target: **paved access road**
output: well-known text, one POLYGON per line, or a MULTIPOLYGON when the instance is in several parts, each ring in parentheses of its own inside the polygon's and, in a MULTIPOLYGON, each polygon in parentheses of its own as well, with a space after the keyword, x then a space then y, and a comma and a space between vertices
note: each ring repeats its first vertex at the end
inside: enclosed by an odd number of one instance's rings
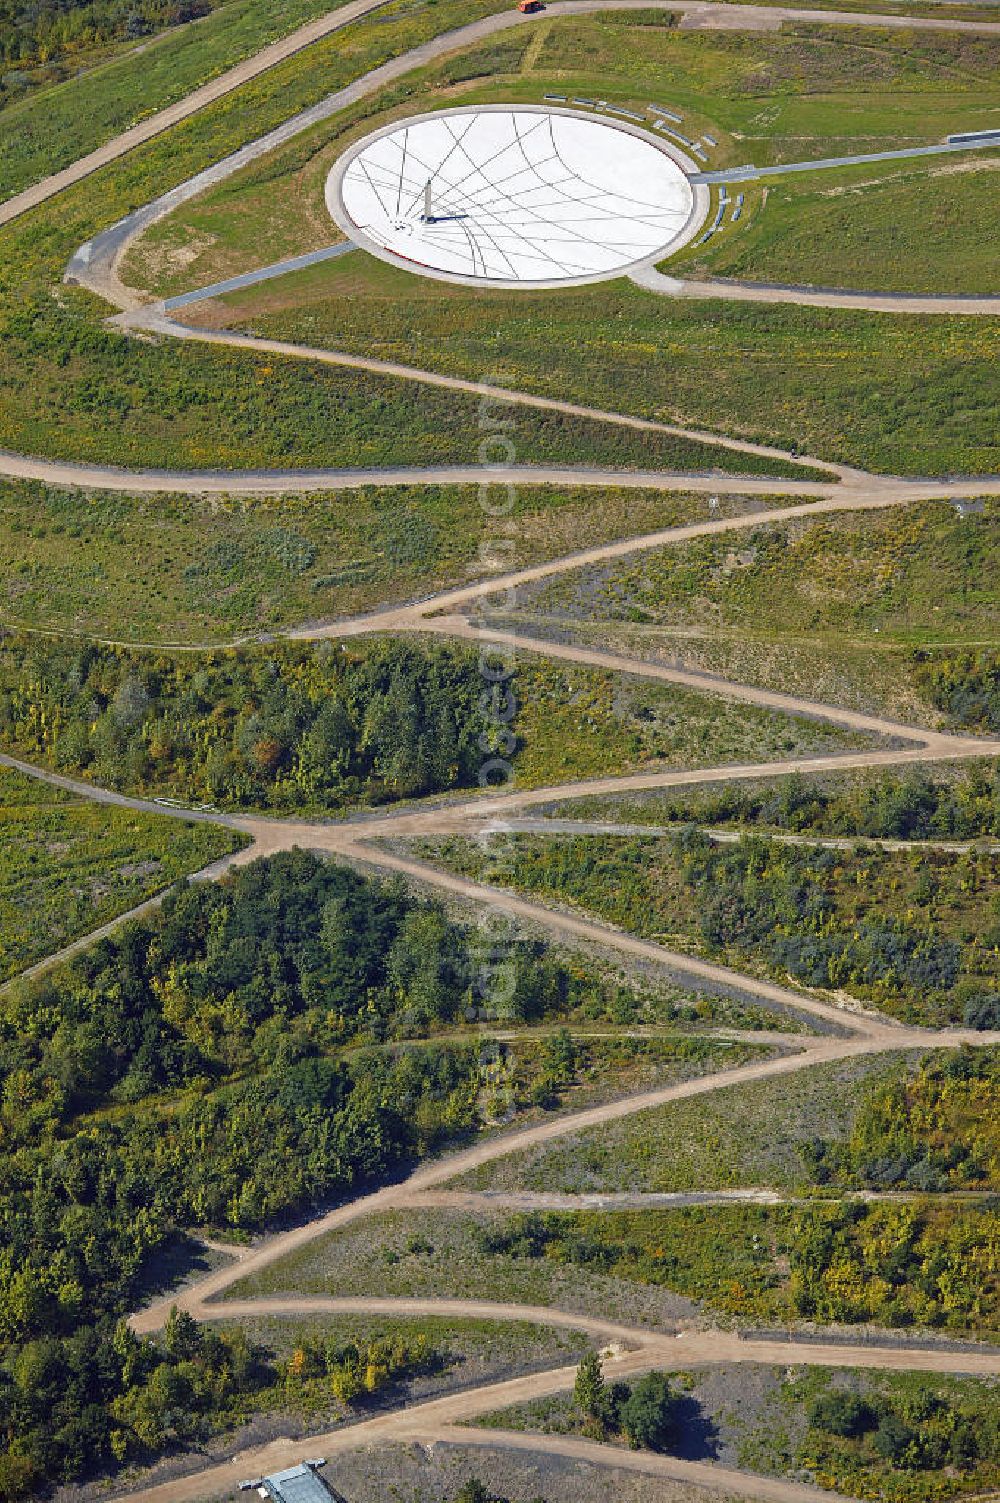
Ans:
MULTIPOLYGON (((719 519, 616 542, 442 593, 432 599, 293 633, 302 638, 345 637, 378 630, 446 633, 677 683, 776 710, 820 718, 885 738, 883 744, 853 753, 733 767, 653 772, 453 799, 330 824, 175 809, 101 790, 6 758, 0 759, 87 797, 176 817, 215 820, 248 833, 253 843, 236 861, 296 846, 316 850, 408 877, 571 939, 614 950, 811 1018, 825 1034, 765 1036, 781 1053, 771 1058, 554 1118, 424 1164, 406 1179, 270 1239, 176 1297, 199 1319, 249 1312, 243 1305, 218 1302, 237 1280, 272 1264, 321 1235, 381 1209, 424 1205, 455 1176, 499 1157, 669 1103, 749 1081, 777 1079, 827 1061, 898 1050, 996 1044, 999 1034, 908 1028, 863 1008, 846 1006, 663 948, 590 919, 444 872, 381 843, 383 839, 468 833, 560 799, 754 778, 1000 755, 1000 740, 957 736, 591 649, 549 643, 515 631, 484 631, 460 612, 509 586, 693 536, 837 510, 861 510, 927 499, 1000 494, 1000 477, 912 481, 823 464, 830 480, 750 480, 737 476, 649 475, 519 466, 487 471, 487 479, 636 486, 730 494, 798 495, 812 503, 719 519)), ((285 1442, 134 1495, 155 1503, 175 1503, 230 1491, 240 1479, 301 1458, 304 1447, 331 1455, 363 1445, 396 1440, 517 1446, 622 1466, 776 1503, 812 1503, 832 1495, 801 1485, 668 1458, 618 1452, 577 1438, 462 1431, 457 1425, 491 1408, 570 1388, 575 1370, 566 1368, 454 1394, 305 1441, 285 1442)), ((715 1330, 641 1331, 555 1312, 483 1301, 395 1301, 377 1297, 350 1305, 356 1311, 531 1319, 586 1329, 615 1348, 607 1359, 609 1376, 710 1362, 753 1361, 997 1373, 1000 1356, 978 1350, 740 1340, 715 1330)), ((203 473, 144 472, 140 477, 107 467, 55 463, 0 455, 0 473, 120 490, 252 493, 396 483, 482 483, 483 467, 420 470, 203 473)), ((138 313, 132 323, 181 338, 201 338, 343 365, 631 427, 696 437, 759 455, 822 463, 759 445, 493 388, 359 357, 172 326, 155 311, 138 313)), ((953 28, 956 22, 772 7, 704 5, 670 0, 688 25, 771 28, 787 18, 833 24, 953 28)), ((206 183, 189 183, 90 243, 80 277, 129 308, 135 297, 117 281, 116 258, 138 228, 206 183)), ((468 27, 391 63, 394 77, 473 38, 468 27)), ((647 5, 650 0, 566 0, 551 15, 647 5)), ((337 108, 378 88, 388 75, 375 72, 334 97, 337 108)), ((274 144, 273 135, 211 170, 216 181, 274 144)), ((506 12, 477 24, 476 37, 528 21, 506 12)), ((135 1315, 136 1329, 153 1330, 163 1321, 169 1301, 135 1315)), ((362 2, 314 24, 332 29, 375 7, 362 2)), ((302 1301, 253 1302, 255 1313, 304 1308, 302 1301)), ((124 136, 105 148, 109 161, 134 145, 124 136)), ((967 22, 958 29, 1000 33, 1000 23, 967 22)), ((37 202, 59 189, 39 184, 37 202)), ((84 158, 73 181, 95 168, 84 158)))
MULTIPOLYGON (((126 251, 142 232, 184 203, 312 127, 427 63, 517 25, 533 23, 535 19, 512 10, 490 15, 428 41, 383 64, 187 180, 91 238, 71 259, 66 279, 84 286, 123 310, 137 311, 150 301, 146 296, 126 286, 119 277, 119 266, 126 251)), ((897 29, 966 30, 973 33, 1000 34, 1000 22, 974 19, 961 22, 935 17, 918 18, 776 6, 704 4, 699 0, 651 0, 652 7, 682 13, 682 26, 734 30, 774 30, 786 21, 897 29)), ((611 10, 647 9, 646 0, 556 0, 547 13, 547 19, 611 10)), ((953 307, 945 309, 934 296, 913 296, 910 311, 983 313, 983 299, 952 299, 953 307)), ((654 256, 633 279, 654 291, 677 293, 678 286, 672 278, 659 279, 654 256)), ((684 283, 682 295, 725 297, 728 283, 684 283)), ((863 305, 875 311, 902 311, 892 294, 850 294, 870 299, 863 305)), ((794 301, 794 289, 757 288, 763 301, 794 301)), ((330 31, 363 13, 349 6, 327 18, 330 31)), ((120 155, 112 141, 101 151, 120 155)), ((752 284, 731 284, 745 291, 752 284)), ((355 3, 375 8, 366 0, 355 3)), ((817 306, 838 306, 820 301, 817 306)))
POLYGON ((0 204, 0 225, 8 223, 173 126, 199 112, 207 106, 329 34, 385 4, 388 0, 349 0, 346 4, 293 31, 192 92, 176 103, 155 113, 67 167, 0 204))
MULTIPOLYGON (((0 204, 0 225, 7 223, 194 114, 324 37, 379 8, 387 0, 352 0, 293 31, 171 105, 124 131, 70 166, 0 204)), ((959 21, 933 17, 912 18, 778 6, 741 6, 703 3, 699 0, 672 0, 663 7, 684 14, 684 23, 701 28, 773 29, 784 20, 816 21, 822 24, 967 31, 982 34, 1000 34, 1000 24, 985 18, 959 21)), ((649 0, 601 0, 585 7, 593 10, 620 7, 648 8, 649 0)), ((575 8, 572 0, 549 0, 549 14, 575 8)))
POLYGON ((756 283, 722 278, 709 281, 697 281, 675 278, 648 265, 630 274, 632 281, 647 291, 682 299, 723 300, 899 314, 995 317, 1000 314, 1000 295, 908 293, 823 288, 804 285, 756 283))
MULTIPOLYGON (((346 4, 295 30, 177 101, 111 139, 71 165, 0 204, 0 223, 4 225, 97 170, 202 110, 305 48, 386 4, 386 0, 351 0, 346 4)), ((1000 36, 1000 23, 988 19, 955 21, 945 17, 907 17, 779 6, 706 5, 700 0, 671 0, 663 8, 683 14, 683 24, 701 29, 773 30, 784 21, 812 21, 829 26, 887 27, 891 29, 942 30, 1000 36)), ((648 0, 549 0, 549 16, 566 10, 650 9, 648 0)))

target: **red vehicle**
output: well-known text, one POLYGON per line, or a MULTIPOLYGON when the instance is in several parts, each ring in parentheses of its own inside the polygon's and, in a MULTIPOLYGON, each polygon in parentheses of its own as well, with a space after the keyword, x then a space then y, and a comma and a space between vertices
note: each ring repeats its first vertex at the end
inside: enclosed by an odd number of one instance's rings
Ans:
POLYGON ((518 11, 523 14, 530 14, 542 11, 545 7, 541 0, 519 0, 518 11))

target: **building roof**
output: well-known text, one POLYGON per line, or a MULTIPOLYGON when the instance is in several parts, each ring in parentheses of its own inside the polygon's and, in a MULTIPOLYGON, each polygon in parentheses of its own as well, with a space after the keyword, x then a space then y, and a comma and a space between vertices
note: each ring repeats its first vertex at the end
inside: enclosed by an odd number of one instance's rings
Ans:
POLYGON ((304 1462, 262 1479, 262 1489, 276 1503, 331 1503, 331 1494, 325 1484, 312 1467, 304 1462))

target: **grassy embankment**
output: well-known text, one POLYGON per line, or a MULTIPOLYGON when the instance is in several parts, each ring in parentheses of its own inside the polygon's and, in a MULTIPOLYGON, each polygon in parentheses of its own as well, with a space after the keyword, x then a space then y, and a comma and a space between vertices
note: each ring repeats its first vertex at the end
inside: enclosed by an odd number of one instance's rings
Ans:
MULTIPOLYGON (((115 216, 146 200, 246 140, 248 111, 260 129, 286 118, 293 106, 322 93, 322 56, 297 57, 73 189, 5 230, 0 238, 3 279, 0 308, 6 350, 0 442, 23 451, 130 465, 204 466, 375 465, 406 460, 419 463, 474 462, 482 435, 479 401, 355 372, 314 370, 304 363, 243 354, 133 341, 100 325, 94 299, 58 287, 69 253, 115 216)), ((522 459, 700 470, 734 466, 737 472, 797 473, 781 461, 765 462, 682 440, 635 434, 551 414, 514 414, 522 459)), ((359 41, 350 27, 327 43, 333 72, 342 83, 393 53, 396 47, 439 29, 443 12, 433 22, 422 15, 385 25, 359 41)))
MULTIPOLYGON (((467 293, 354 256, 229 300, 225 317, 236 324, 309 344, 356 350, 478 378, 487 365, 507 381, 547 393, 729 430, 878 469, 916 473, 997 470, 995 406, 984 366, 995 357, 993 326, 979 321, 825 313, 817 310, 675 304, 620 282, 566 294, 467 293), (600 359, 579 363, 576 351, 600 349, 600 359), (885 390, 893 390, 891 423, 886 420, 885 390)), ((517 73, 527 54, 520 32, 425 73, 297 141, 167 221, 135 253, 131 273, 150 275, 162 291, 189 287, 219 274, 330 240, 321 189, 330 164, 349 139, 371 123, 414 108, 494 97, 536 99, 549 86, 585 87, 586 80, 555 66, 587 34, 559 21, 545 39, 555 59, 547 72, 517 73), (188 247, 208 257, 182 267, 171 259, 188 247)), ((774 86, 760 80, 760 39, 696 37, 664 27, 601 22, 604 51, 630 47, 677 66, 678 101, 686 88, 703 109, 707 89, 729 78, 732 130, 718 124, 718 99, 711 118, 730 161, 746 157, 746 136, 761 131, 761 160, 807 138, 819 153, 842 146, 846 118, 855 144, 893 143, 895 129, 914 139, 935 139, 955 122, 939 115, 955 70, 944 38, 939 62, 888 35, 873 50, 887 77, 914 87, 892 98, 910 111, 903 123, 891 120, 870 87, 848 91, 859 51, 850 38, 783 36, 788 69, 774 86), (809 91, 812 74, 838 86, 830 93, 809 91)), ((956 96, 971 111, 982 108, 981 58, 956 96)), ((604 74, 602 88, 624 102, 642 100, 604 74)))
MULTIPOLYGON (((711 166, 740 165, 750 157, 764 165, 934 141, 975 121, 991 95, 997 47, 995 39, 786 24, 778 34, 763 37, 684 32, 671 25, 670 13, 646 12, 561 19, 556 13, 413 73, 407 102, 390 107, 385 118, 415 110, 487 102, 538 102, 545 90, 608 99, 640 111, 654 98, 684 113, 683 131, 691 140, 707 130, 715 136, 711 166), (878 89, 892 92, 893 110, 880 103, 878 89)), ((334 240, 322 190, 331 163, 366 125, 349 115, 313 130, 179 211, 147 233, 126 263, 128 277, 164 296, 334 240)), ((949 289, 991 290, 990 260, 975 232, 981 210, 974 186, 961 179, 949 192, 970 214, 955 214, 940 278, 950 273, 949 289)), ((739 228, 728 222, 707 247, 682 252, 681 262, 710 260, 717 250, 755 243, 765 196, 761 185, 743 186, 746 202, 739 228)), ((881 215, 879 196, 861 221, 874 238, 891 228, 892 205, 881 215)), ((933 201, 935 163, 905 167, 933 201)), ((861 179, 894 184, 898 164, 861 170, 861 179)), ((768 183, 767 198, 801 192, 802 178, 768 183)), ((855 173, 825 175, 821 182, 835 188, 860 176, 855 173)), ((902 275, 909 265, 905 251, 894 256, 902 275)), ((919 252, 935 265, 933 242, 919 252)), ((863 232, 855 226, 852 240, 862 246, 863 232)))
POLYGON ((0 767, 0 982, 168 887, 173 882, 241 847, 245 842, 238 833, 205 823, 190 823, 91 803, 0 767))
MULTIPOLYGON (((540 634, 569 632, 586 644, 614 645, 635 655, 660 657, 732 679, 790 691, 923 724, 936 724, 947 707, 935 685, 935 668, 967 647, 985 653, 996 646, 1000 544, 997 503, 988 497, 961 512, 942 502, 754 527, 667 547, 568 573, 520 590, 517 612, 524 628, 540 634)), ((972 728, 989 729, 990 715, 949 719, 972 728)))
POLYGON ((188 497, 72 491, 23 482, 0 482, 0 603, 4 624, 129 641, 201 644, 405 601, 606 542, 688 522, 786 503, 786 498, 723 496, 711 507, 707 496, 634 490, 517 486, 513 507, 517 536, 512 540, 483 512, 477 486, 378 487, 269 498, 188 497))
MULTIPOLYGON (((789 979, 874 1006, 912 1024, 943 1026, 1000 991, 1000 932, 996 893, 1000 856, 974 850, 961 855, 929 849, 898 851, 863 846, 844 852, 747 836, 736 845, 718 845, 688 828, 670 836, 518 836, 510 869, 516 889, 579 908, 632 933, 780 980, 789 979)), ((481 859, 469 842, 453 840, 420 845, 422 854, 474 878, 482 870, 481 859)))
MULTIPOLYGON (((191 24, 172 25, 159 33, 128 42, 122 28, 117 31, 106 13, 99 20, 108 28, 101 40, 41 59, 30 58, 4 78, 0 101, 5 106, 0 117, 4 128, 0 146, 0 198, 8 198, 31 184, 67 166, 145 116, 165 108, 254 53, 329 9, 328 0, 215 0, 210 13, 191 24)), ((123 8, 119 19, 127 25, 128 15, 123 8)))

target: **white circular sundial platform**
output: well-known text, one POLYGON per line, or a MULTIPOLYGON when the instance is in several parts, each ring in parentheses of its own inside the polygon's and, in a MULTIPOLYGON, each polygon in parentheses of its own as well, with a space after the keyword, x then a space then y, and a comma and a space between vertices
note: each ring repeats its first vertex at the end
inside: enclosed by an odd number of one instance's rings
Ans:
POLYGON ((325 191, 331 215, 355 244, 392 263, 439 279, 534 288, 585 283, 617 276, 636 266, 659 259, 692 238, 707 210, 707 195, 693 188, 684 169, 694 167, 676 149, 639 128, 602 116, 532 105, 500 105, 446 110, 396 122, 357 142, 331 170, 325 191))

